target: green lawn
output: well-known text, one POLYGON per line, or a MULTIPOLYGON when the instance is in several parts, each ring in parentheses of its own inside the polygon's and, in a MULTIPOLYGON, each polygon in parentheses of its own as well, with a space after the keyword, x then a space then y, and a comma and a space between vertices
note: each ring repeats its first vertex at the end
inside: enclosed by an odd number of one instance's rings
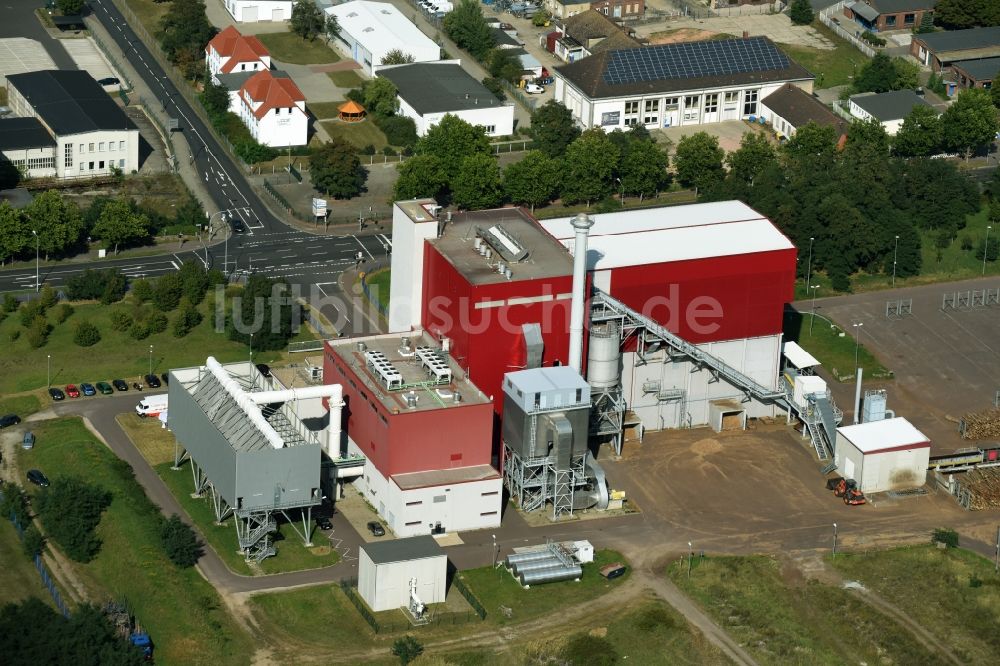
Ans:
POLYGON ((383 132, 376 126, 371 119, 355 123, 346 123, 334 120, 325 121, 321 124, 331 137, 340 137, 360 149, 372 144, 378 151, 388 145, 387 140, 383 132))
POLYGON ((391 272, 388 268, 371 274, 366 274, 365 279, 370 291, 376 296, 379 302, 387 312, 388 311, 389 303, 391 276, 391 272))
POLYGON ((340 88, 350 89, 357 88, 363 83, 363 79, 353 70, 342 70, 327 73, 328 76, 335 85, 340 88))
POLYGON ((0 569, 0 608, 8 603, 15 603, 34 595, 51 605, 51 598, 31 560, 23 552, 21 542, 13 525, 4 515, 0 520, 0 561, 3 565, 0 569))
MULTIPOLYGON (((157 465, 153 467, 204 535, 210 545, 234 572, 247 576, 253 573, 239 550, 232 516, 220 525, 216 525, 210 498, 208 494, 200 498, 191 498, 193 487, 189 460, 185 461, 178 472, 171 470, 172 461, 157 465)), ((278 519, 279 531, 274 544, 278 552, 277 556, 265 559, 260 565, 260 569, 266 574, 317 568, 336 564, 340 555, 331 549, 328 541, 313 523, 314 549, 306 548, 293 528, 279 514, 278 519)))
POLYGON ((339 113, 339 108, 344 102, 344 100, 332 102, 307 102, 307 108, 318 120, 333 119, 337 118, 339 113))
POLYGON ((12 413, 17 415, 23 419, 39 410, 41 404, 38 395, 33 393, 13 396, 0 397, 0 415, 12 413))
POLYGON ((341 58, 326 43, 321 37, 311 41, 305 40, 291 32, 278 33, 264 33, 256 35, 268 50, 273 58, 284 63, 303 65, 316 64, 326 64, 338 62, 341 58))
POLYGON ((832 50, 780 43, 778 47, 794 60, 816 76, 815 88, 820 89, 850 84, 856 72, 870 59, 848 42, 842 39, 817 20, 811 25, 815 30, 837 46, 832 50))
POLYGON ((860 554, 840 554, 830 562, 846 576, 858 580, 901 609, 942 642, 950 646, 963 662, 977 664, 996 663, 1000 647, 1000 581, 994 571, 993 563, 972 552, 961 549, 939 550, 931 546, 918 546, 860 554))
POLYGON ((800 312, 786 309, 784 319, 784 339, 796 341, 819 360, 825 369, 841 381, 848 381, 855 376, 855 357, 863 369, 865 379, 883 379, 892 377, 891 371, 885 368, 864 346, 864 332, 861 333, 862 344, 858 347, 854 335, 857 331, 852 328, 844 330, 817 314, 814 321, 812 311, 800 312))
MULTIPOLYGON (((161 19, 167 12, 169 8, 169 4, 160 2, 159 3, 154 0, 124 0, 124 4, 132 11, 150 34, 158 31, 161 19)), ((118 5, 119 1, 114 3, 118 5)))
MULTIPOLYGON (((938 664, 942 660, 921 646, 908 631, 846 590, 785 575, 779 562, 766 556, 718 557, 698 561, 688 579, 686 562, 675 563, 668 568, 667 575, 691 597, 761 664, 800 665, 885 664, 938 664)), ((935 606, 932 596, 913 577, 909 584, 928 606, 935 606)))
POLYGON ((601 595, 620 585, 628 576, 609 581, 600 576, 599 569, 607 564, 626 561, 621 554, 611 550, 600 550, 595 553, 595 559, 593 563, 583 565, 583 574, 580 581, 567 581, 523 588, 515 578, 503 567, 496 569, 488 567, 465 571, 458 574, 468 585, 487 611, 487 623, 503 625, 522 622, 548 613, 557 613, 560 607, 583 602, 601 595), (511 617, 507 618, 500 610, 501 605, 512 609, 511 617))
MULTIPOLYGON (((13 393, 46 387, 47 363, 51 361, 51 385, 87 382, 108 381, 114 378, 136 379, 148 371, 151 344, 153 348, 152 360, 154 372, 161 373, 171 368, 201 364, 209 354, 224 362, 245 359, 248 346, 229 341, 225 334, 215 332, 214 294, 210 293, 200 307, 204 320, 184 338, 178 339, 168 330, 141 340, 134 340, 127 333, 112 331, 110 324, 110 313, 116 308, 130 306, 122 304, 110 307, 91 303, 74 305, 75 313, 59 325, 49 316, 54 328, 46 345, 34 350, 29 346, 26 333, 16 312, 0 322, 0 394, 13 393), (72 338, 75 322, 88 318, 100 331, 102 339, 92 347, 82 348, 75 345, 72 338)), ((279 357, 281 352, 254 352, 255 361, 267 363, 279 357)), ((304 326, 299 334, 305 339, 312 339, 304 326)), ((171 322, 175 313, 168 313, 171 322)))
POLYGON ((78 418, 65 418, 37 423, 38 442, 31 451, 18 450, 20 468, 39 468, 54 478, 71 471, 84 475, 89 482, 102 486, 113 493, 113 501, 102 517, 97 533, 102 542, 101 551, 92 562, 73 566, 87 588, 91 599, 98 602, 110 596, 125 596, 132 605, 138 619, 149 631, 156 647, 156 663, 161 664, 225 666, 249 664, 255 649, 250 637, 232 620, 215 591, 194 568, 177 569, 162 552, 157 531, 157 512, 133 477, 131 468, 117 458, 87 430, 78 418))
POLYGON ((259 624, 280 644, 316 647, 328 647, 332 645, 348 645, 353 649, 362 649, 387 640, 378 640, 369 627, 338 586, 329 585, 289 591, 255 595, 249 599, 249 606, 259 624))

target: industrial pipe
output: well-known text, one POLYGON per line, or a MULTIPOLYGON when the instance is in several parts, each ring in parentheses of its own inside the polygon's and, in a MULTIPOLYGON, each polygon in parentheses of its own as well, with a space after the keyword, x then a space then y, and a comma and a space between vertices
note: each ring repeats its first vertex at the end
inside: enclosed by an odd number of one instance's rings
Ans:
POLYGON ((342 428, 343 390, 340 384, 292 388, 268 391, 254 392, 246 394, 248 399, 258 405, 294 401, 315 398, 329 398, 330 416, 324 448, 328 456, 332 459, 340 456, 340 443, 342 428))
POLYGON ((594 221, 585 213, 579 213, 572 219, 572 225, 575 231, 573 279, 571 304, 569 354, 568 365, 582 375, 582 361, 586 287, 587 257, 589 229, 594 225, 594 221))
POLYGON ((270 424, 265 419, 256 405, 250 408, 252 403, 246 400, 246 394, 236 382, 215 358, 211 356, 206 359, 206 367, 214 375, 218 381, 245 413, 250 421, 254 424, 273 448, 278 449, 285 447, 282 439, 270 424))

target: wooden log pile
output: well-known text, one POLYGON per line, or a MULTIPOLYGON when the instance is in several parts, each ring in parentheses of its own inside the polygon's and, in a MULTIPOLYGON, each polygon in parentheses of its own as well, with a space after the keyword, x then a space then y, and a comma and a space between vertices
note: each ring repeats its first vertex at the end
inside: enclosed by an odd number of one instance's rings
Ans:
POLYGON ((963 488, 969 491, 969 509, 975 511, 1000 507, 1000 468, 983 468, 969 471, 961 477, 961 484, 963 488))
POLYGON ((963 418, 964 427, 962 431, 963 438, 972 440, 993 439, 1000 437, 1000 409, 990 409, 986 410, 967 413, 963 418))

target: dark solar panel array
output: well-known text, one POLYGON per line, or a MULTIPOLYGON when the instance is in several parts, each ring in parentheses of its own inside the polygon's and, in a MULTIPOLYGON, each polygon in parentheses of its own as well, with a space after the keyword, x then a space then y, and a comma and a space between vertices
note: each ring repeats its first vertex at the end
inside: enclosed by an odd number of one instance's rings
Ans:
POLYGON ((603 77, 605 84, 613 85, 669 79, 698 78, 732 74, 786 69, 790 64, 789 58, 770 42, 760 38, 752 38, 672 44, 614 51, 609 54, 603 77))

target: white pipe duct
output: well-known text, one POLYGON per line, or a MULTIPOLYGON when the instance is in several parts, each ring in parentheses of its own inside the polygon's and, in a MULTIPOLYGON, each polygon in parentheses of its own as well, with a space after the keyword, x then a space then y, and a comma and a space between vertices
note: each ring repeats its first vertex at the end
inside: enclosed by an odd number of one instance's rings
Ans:
POLYGON ((570 322, 569 358, 568 365, 582 375, 582 360, 587 268, 587 255, 589 230, 594 224, 593 220, 585 213, 578 213, 571 222, 575 231, 573 277, 570 322))
POLYGON ((250 421, 258 428, 273 448, 280 449, 284 447, 284 442, 274 429, 265 419, 256 405, 251 409, 246 399, 242 389, 216 359, 210 356, 206 361, 206 366, 227 392, 231 395, 247 416, 250 421))

